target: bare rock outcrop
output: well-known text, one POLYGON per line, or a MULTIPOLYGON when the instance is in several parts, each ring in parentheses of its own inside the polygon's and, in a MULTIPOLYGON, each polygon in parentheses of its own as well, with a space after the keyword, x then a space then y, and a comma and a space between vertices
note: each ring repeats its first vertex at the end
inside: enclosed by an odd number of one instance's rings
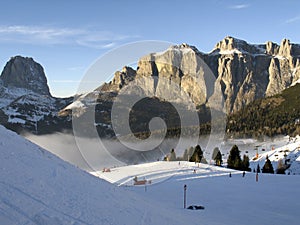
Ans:
POLYGON ((264 44, 255 45, 229 36, 219 42, 210 53, 205 54, 199 51, 196 47, 185 44, 172 46, 163 52, 154 53, 144 56, 139 60, 136 72, 132 70, 130 73, 127 71, 117 72, 113 80, 110 84, 110 89, 117 90, 121 88, 133 79, 146 78, 143 81, 144 90, 160 98, 166 98, 170 101, 185 101, 176 96, 176 99, 172 99, 172 89, 176 86, 187 94, 195 105, 200 105, 205 104, 211 107, 217 107, 223 111, 230 113, 238 110, 258 98, 269 96, 279 93, 292 85, 300 79, 300 45, 291 43, 286 39, 282 40, 280 45, 269 41, 264 44))
POLYGON ((43 68, 39 63, 35 62, 32 58, 19 56, 15 56, 10 59, 5 66, 0 78, 2 80, 3 86, 8 87, 12 87, 23 88, 34 92, 38 94, 46 95, 51 96, 47 82, 46 76, 44 72, 43 68))

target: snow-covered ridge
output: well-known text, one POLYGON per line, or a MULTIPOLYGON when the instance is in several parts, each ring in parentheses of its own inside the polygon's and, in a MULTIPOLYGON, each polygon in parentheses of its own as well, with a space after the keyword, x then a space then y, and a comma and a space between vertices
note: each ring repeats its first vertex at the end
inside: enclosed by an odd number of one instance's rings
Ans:
MULTIPOLYGON (((47 95, 41 94, 25 88, 14 87, 12 86, 6 87, 0 84, 0 109, 1 115, 0 120, 1 124, 7 125, 11 128, 14 127, 13 129, 17 130, 22 129, 33 132, 38 133, 38 131, 42 131, 37 129, 37 123, 41 122, 45 124, 54 124, 61 119, 57 118, 59 110, 69 104, 72 99, 68 98, 63 99, 52 97, 51 95, 47 95)), ((43 133, 48 133, 44 129, 43 133)))
POLYGON ((15 123, 24 124, 28 121, 34 122, 38 121, 44 117, 45 115, 49 115, 55 112, 55 99, 49 96, 45 95, 41 95, 37 94, 32 91, 22 88, 12 87, 6 88, 8 87, 0 87, 1 91, 0 102, 0 108, 5 114, 8 118, 8 123, 15 123), (23 110, 20 110, 19 106, 22 106, 27 105, 35 106, 36 111, 33 108, 24 114, 23 110))
POLYGON ((21 88, 12 87, 8 88, 1 85, 1 82, 0 84, 0 100, 1 98, 0 105, 0 109, 7 106, 11 103, 16 99, 22 96, 30 94, 31 94, 35 93, 27 89, 21 88))

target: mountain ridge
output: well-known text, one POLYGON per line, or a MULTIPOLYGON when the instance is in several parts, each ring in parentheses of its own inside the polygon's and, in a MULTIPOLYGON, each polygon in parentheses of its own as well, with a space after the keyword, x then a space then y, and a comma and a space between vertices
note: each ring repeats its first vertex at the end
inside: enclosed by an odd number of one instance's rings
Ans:
POLYGON ((42 133, 47 132, 47 124, 52 124, 51 132, 64 127, 71 131, 72 115, 81 116, 91 107, 89 99, 97 99, 96 117, 100 120, 96 122, 103 135, 112 134, 110 120, 111 108, 113 101, 122 88, 139 78, 148 78, 143 89, 162 100, 169 95, 168 91, 171 87, 169 83, 174 83, 187 93, 192 101, 198 109, 206 107, 225 112, 229 115, 242 109, 254 100, 275 95, 290 87, 300 79, 300 45, 291 43, 288 39, 283 39, 280 45, 269 41, 264 44, 250 44, 243 40, 228 36, 215 45, 212 51, 208 53, 201 52, 194 46, 185 43, 178 45, 171 46, 163 52, 150 53, 140 58, 137 69, 126 66, 120 71, 116 72, 111 82, 102 84, 95 90, 82 96, 76 96, 73 104, 71 98, 55 98, 51 96, 43 68, 31 58, 17 56, 12 58, 6 65, 0 78, 1 99, 0 106, 1 123, 15 130, 26 129, 36 133, 38 124, 44 124, 42 133), (35 109, 34 101, 45 102, 35 109), (158 77, 158 82, 154 82, 154 77, 158 77), (205 71, 210 71, 209 77, 205 71), (28 117, 29 113, 34 116, 28 117))
MULTIPOLYGON (((228 36, 216 44, 213 50, 209 53, 202 53, 194 46, 189 45, 185 43, 180 45, 171 46, 163 52, 151 53, 141 57, 136 70, 129 67, 125 67, 120 71, 116 72, 111 82, 104 84, 96 90, 94 96, 98 102, 103 102, 102 96, 108 96, 98 93, 114 93, 116 97, 122 89, 131 82, 140 78, 146 79, 143 90, 153 96, 162 99, 169 96, 168 90, 172 90, 172 82, 177 85, 188 94, 197 108, 208 108, 224 112, 228 115, 239 111, 255 100, 275 95, 290 87, 300 79, 300 59, 299 55, 300 45, 291 43, 288 39, 283 39, 280 45, 274 43, 269 41, 264 44, 250 44, 242 40, 228 36), (210 78, 204 71, 210 71, 210 78), (156 82, 154 77, 158 78, 156 82)), ((75 112, 74 115, 79 116, 85 112, 82 108, 77 106, 81 104, 74 104, 66 109, 61 110, 60 114, 68 115, 68 113, 75 112)), ((99 105, 99 111, 95 113, 101 118, 101 112, 105 111, 108 116, 111 112, 109 106, 105 109, 99 105)), ((111 126, 110 119, 101 121, 101 126, 111 126)), ((89 100, 85 101, 83 97, 79 102, 87 107, 89 100)), ((112 103, 115 97, 112 97, 108 100, 112 103)), ((93 92, 87 96, 91 97, 93 92)), ((147 107, 144 112, 147 113, 147 107)), ((163 118, 168 115, 162 115, 163 118)))
MULTIPOLYGON (((216 101, 221 93, 224 97, 224 104, 218 100, 222 106, 222 110, 230 113, 241 109, 249 103, 258 98, 269 96, 279 93, 300 78, 300 45, 290 43, 288 39, 283 39, 280 45, 268 41, 266 44, 254 45, 242 40, 228 36, 217 44, 210 53, 202 53, 196 47, 185 44, 172 46, 163 52, 150 54, 142 57, 139 61, 137 70, 135 70, 136 78, 153 76, 162 77, 179 84, 181 88, 189 94, 196 105, 200 105, 216 101), (215 77, 215 82, 209 87, 206 82, 207 76, 200 71, 199 67, 206 69, 206 64, 215 77), (198 63, 201 59, 205 63, 198 63), (164 62, 165 65, 161 65, 160 61, 164 62), (199 89, 204 90, 199 93, 199 89), (199 80, 196 75, 200 76, 199 80)), ((113 82, 106 84, 106 90, 118 91, 125 85, 124 80, 119 78, 120 74, 116 71, 113 82), (111 85, 115 87, 114 89, 107 87, 111 85)), ((162 89, 157 92, 164 93, 162 89)))

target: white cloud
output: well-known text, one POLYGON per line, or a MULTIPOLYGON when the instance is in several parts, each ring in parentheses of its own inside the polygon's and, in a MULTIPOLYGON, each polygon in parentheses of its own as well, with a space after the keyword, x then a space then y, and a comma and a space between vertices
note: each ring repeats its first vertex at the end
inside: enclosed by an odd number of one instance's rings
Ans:
POLYGON ((247 4, 240 4, 236 5, 233 5, 228 8, 232 9, 242 9, 247 8, 251 5, 247 4))
POLYGON ((286 20, 285 23, 292 23, 300 20, 300 16, 297 16, 286 20))
POLYGON ((109 48, 113 47, 122 41, 127 40, 134 39, 139 36, 132 36, 116 34, 108 31, 99 31, 96 29, 82 29, 49 27, 37 26, 26 26, 20 25, 6 26, 0 25, 0 42, 24 43, 27 44, 38 44, 42 45, 53 44, 62 44, 79 45, 87 47, 102 49, 109 48))

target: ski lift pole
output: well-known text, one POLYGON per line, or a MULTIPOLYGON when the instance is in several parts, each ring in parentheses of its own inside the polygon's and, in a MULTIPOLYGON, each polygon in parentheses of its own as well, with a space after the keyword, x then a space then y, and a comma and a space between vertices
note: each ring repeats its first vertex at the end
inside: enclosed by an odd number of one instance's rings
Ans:
POLYGON ((186 207, 186 195, 187 185, 184 185, 184 210, 186 207))

